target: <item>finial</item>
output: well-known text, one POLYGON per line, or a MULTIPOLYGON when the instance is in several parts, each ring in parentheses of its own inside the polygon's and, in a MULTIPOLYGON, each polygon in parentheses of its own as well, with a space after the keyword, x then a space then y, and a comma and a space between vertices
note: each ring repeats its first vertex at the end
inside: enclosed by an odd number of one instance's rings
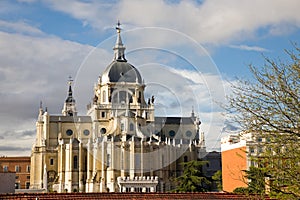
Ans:
POLYGON ((68 80, 68 84, 71 85, 73 81, 72 76, 67 77, 70 78, 68 80))
POLYGON ((42 109, 42 101, 40 101, 40 109, 42 109))
POLYGON ((118 21, 116 25, 118 25, 116 27, 117 33, 120 33, 121 31, 121 27, 120 29, 121 24, 119 20, 118 21))
POLYGON ((195 117, 194 108, 194 106, 192 106, 192 110, 191 117, 195 117))

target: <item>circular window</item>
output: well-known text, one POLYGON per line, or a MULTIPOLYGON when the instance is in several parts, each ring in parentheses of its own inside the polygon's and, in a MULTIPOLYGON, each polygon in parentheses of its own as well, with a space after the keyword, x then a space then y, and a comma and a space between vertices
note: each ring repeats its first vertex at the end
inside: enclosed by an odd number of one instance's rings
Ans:
POLYGON ((188 137, 191 137, 192 136, 192 132, 190 131, 188 131, 184 134, 188 137))
POLYGON ((105 128, 101 128, 100 131, 101 134, 105 134, 106 133, 106 129, 105 128))
POLYGON ((68 129, 66 132, 67 135, 70 136, 74 133, 73 132, 71 129, 68 129))
POLYGON ((83 133, 86 137, 87 136, 90 134, 90 131, 86 129, 83 131, 83 133))
POLYGON ((174 137, 176 133, 174 132, 176 131, 173 130, 169 131, 169 135, 170 137, 174 137))

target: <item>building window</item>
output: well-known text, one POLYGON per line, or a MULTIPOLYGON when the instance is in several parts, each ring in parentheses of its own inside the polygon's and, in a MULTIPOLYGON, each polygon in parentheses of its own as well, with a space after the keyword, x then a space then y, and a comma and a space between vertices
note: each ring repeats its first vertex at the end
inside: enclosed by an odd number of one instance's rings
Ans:
POLYGON ((21 166, 17 165, 15 167, 15 172, 20 172, 20 167, 21 166))
POLYGON ((8 172, 8 166, 3 166, 3 172, 8 172))
POLYGON ((73 132, 71 129, 68 129, 66 132, 67 135, 70 136, 74 133, 73 132))
POLYGON ((176 131, 173 130, 169 131, 169 135, 170 137, 174 137, 176 133, 174 132, 176 131))
POLYGON ((101 112, 101 117, 104 118, 106 117, 106 113, 105 112, 101 112))
POLYGON ((27 165, 26 168, 26 172, 30 172, 30 165, 27 165))
POLYGON ((106 133, 106 129, 105 128, 101 128, 100 131, 101 134, 105 134, 106 133))
POLYGON ((21 189, 20 184, 21 183, 15 183, 15 189, 21 189))
POLYGON ((15 176, 15 179, 19 179, 19 176, 15 176))
POLYGON ((121 131, 124 131, 124 123, 121 123, 121 131))
POLYGON ((134 131, 134 124, 131 123, 130 126, 130 131, 134 131))
POLYGON ((74 156, 73 160, 74 164, 73 162, 74 169, 78 169, 78 156, 76 156, 78 155, 74 156))
POLYGON ((188 157, 186 156, 184 156, 184 162, 188 162, 188 157))
POLYGON ((83 133, 86 137, 87 136, 90 134, 90 131, 86 129, 83 131, 83 133))
POLYGON ((30 179, 30 176, 25 177, 28 179, 30 179))
POLYGON ((190 131, 188 131, 185 133, 187 137, 191 137, 192 136, 192 132, 190 131))
POLYGON ((110 167, 110 158, 111 160, 110 154, 107 154, 107 167, 110 167))
POLYGON ((26 182, 26 187, 25 185, 26 189, 28 189, 30 188, 30 182, 26 182))
POLYGON ((50 165, 54 165, 54 159, 52 157, 50 160, 50 165))

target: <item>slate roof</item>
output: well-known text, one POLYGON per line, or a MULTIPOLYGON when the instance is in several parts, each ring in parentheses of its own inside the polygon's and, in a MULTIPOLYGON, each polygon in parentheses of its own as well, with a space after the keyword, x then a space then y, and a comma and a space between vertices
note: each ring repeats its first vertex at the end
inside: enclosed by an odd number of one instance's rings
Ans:
POLYGON ((155 117, 155 124, 194 124, 194 123, 191 117, 155 117))

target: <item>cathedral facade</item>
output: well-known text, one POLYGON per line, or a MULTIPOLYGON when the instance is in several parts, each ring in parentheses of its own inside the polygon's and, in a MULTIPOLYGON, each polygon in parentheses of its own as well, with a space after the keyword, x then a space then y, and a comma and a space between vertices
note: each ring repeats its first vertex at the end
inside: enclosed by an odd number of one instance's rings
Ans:
POLYGON ((65 192, 163 192, 172 190, 175 186, 174 179, 182 174, 183 170, 180 163, 199 159, 205 151, 204 135, 200 130, 200 119, 192 112, 190 117, 155 117, 154 112, 155 100, 153 96, 147 99, 144 97, 145 84, 139 71, 125 59, 125 47, 120 36, 121 29, 117 25, 117 39, 114 48, 114 58, 99 78, 94 88, 93 102, 89 104, 86 116, 77 115, 75 99, 72 94, 72 84, 70 80, 67 98, 64 103, 61 115, 51 115, 40 106, 38 118, 36 125, 36 140, 32 147, 31 160, 30 189, 44 189, 48 191, 65 192))

